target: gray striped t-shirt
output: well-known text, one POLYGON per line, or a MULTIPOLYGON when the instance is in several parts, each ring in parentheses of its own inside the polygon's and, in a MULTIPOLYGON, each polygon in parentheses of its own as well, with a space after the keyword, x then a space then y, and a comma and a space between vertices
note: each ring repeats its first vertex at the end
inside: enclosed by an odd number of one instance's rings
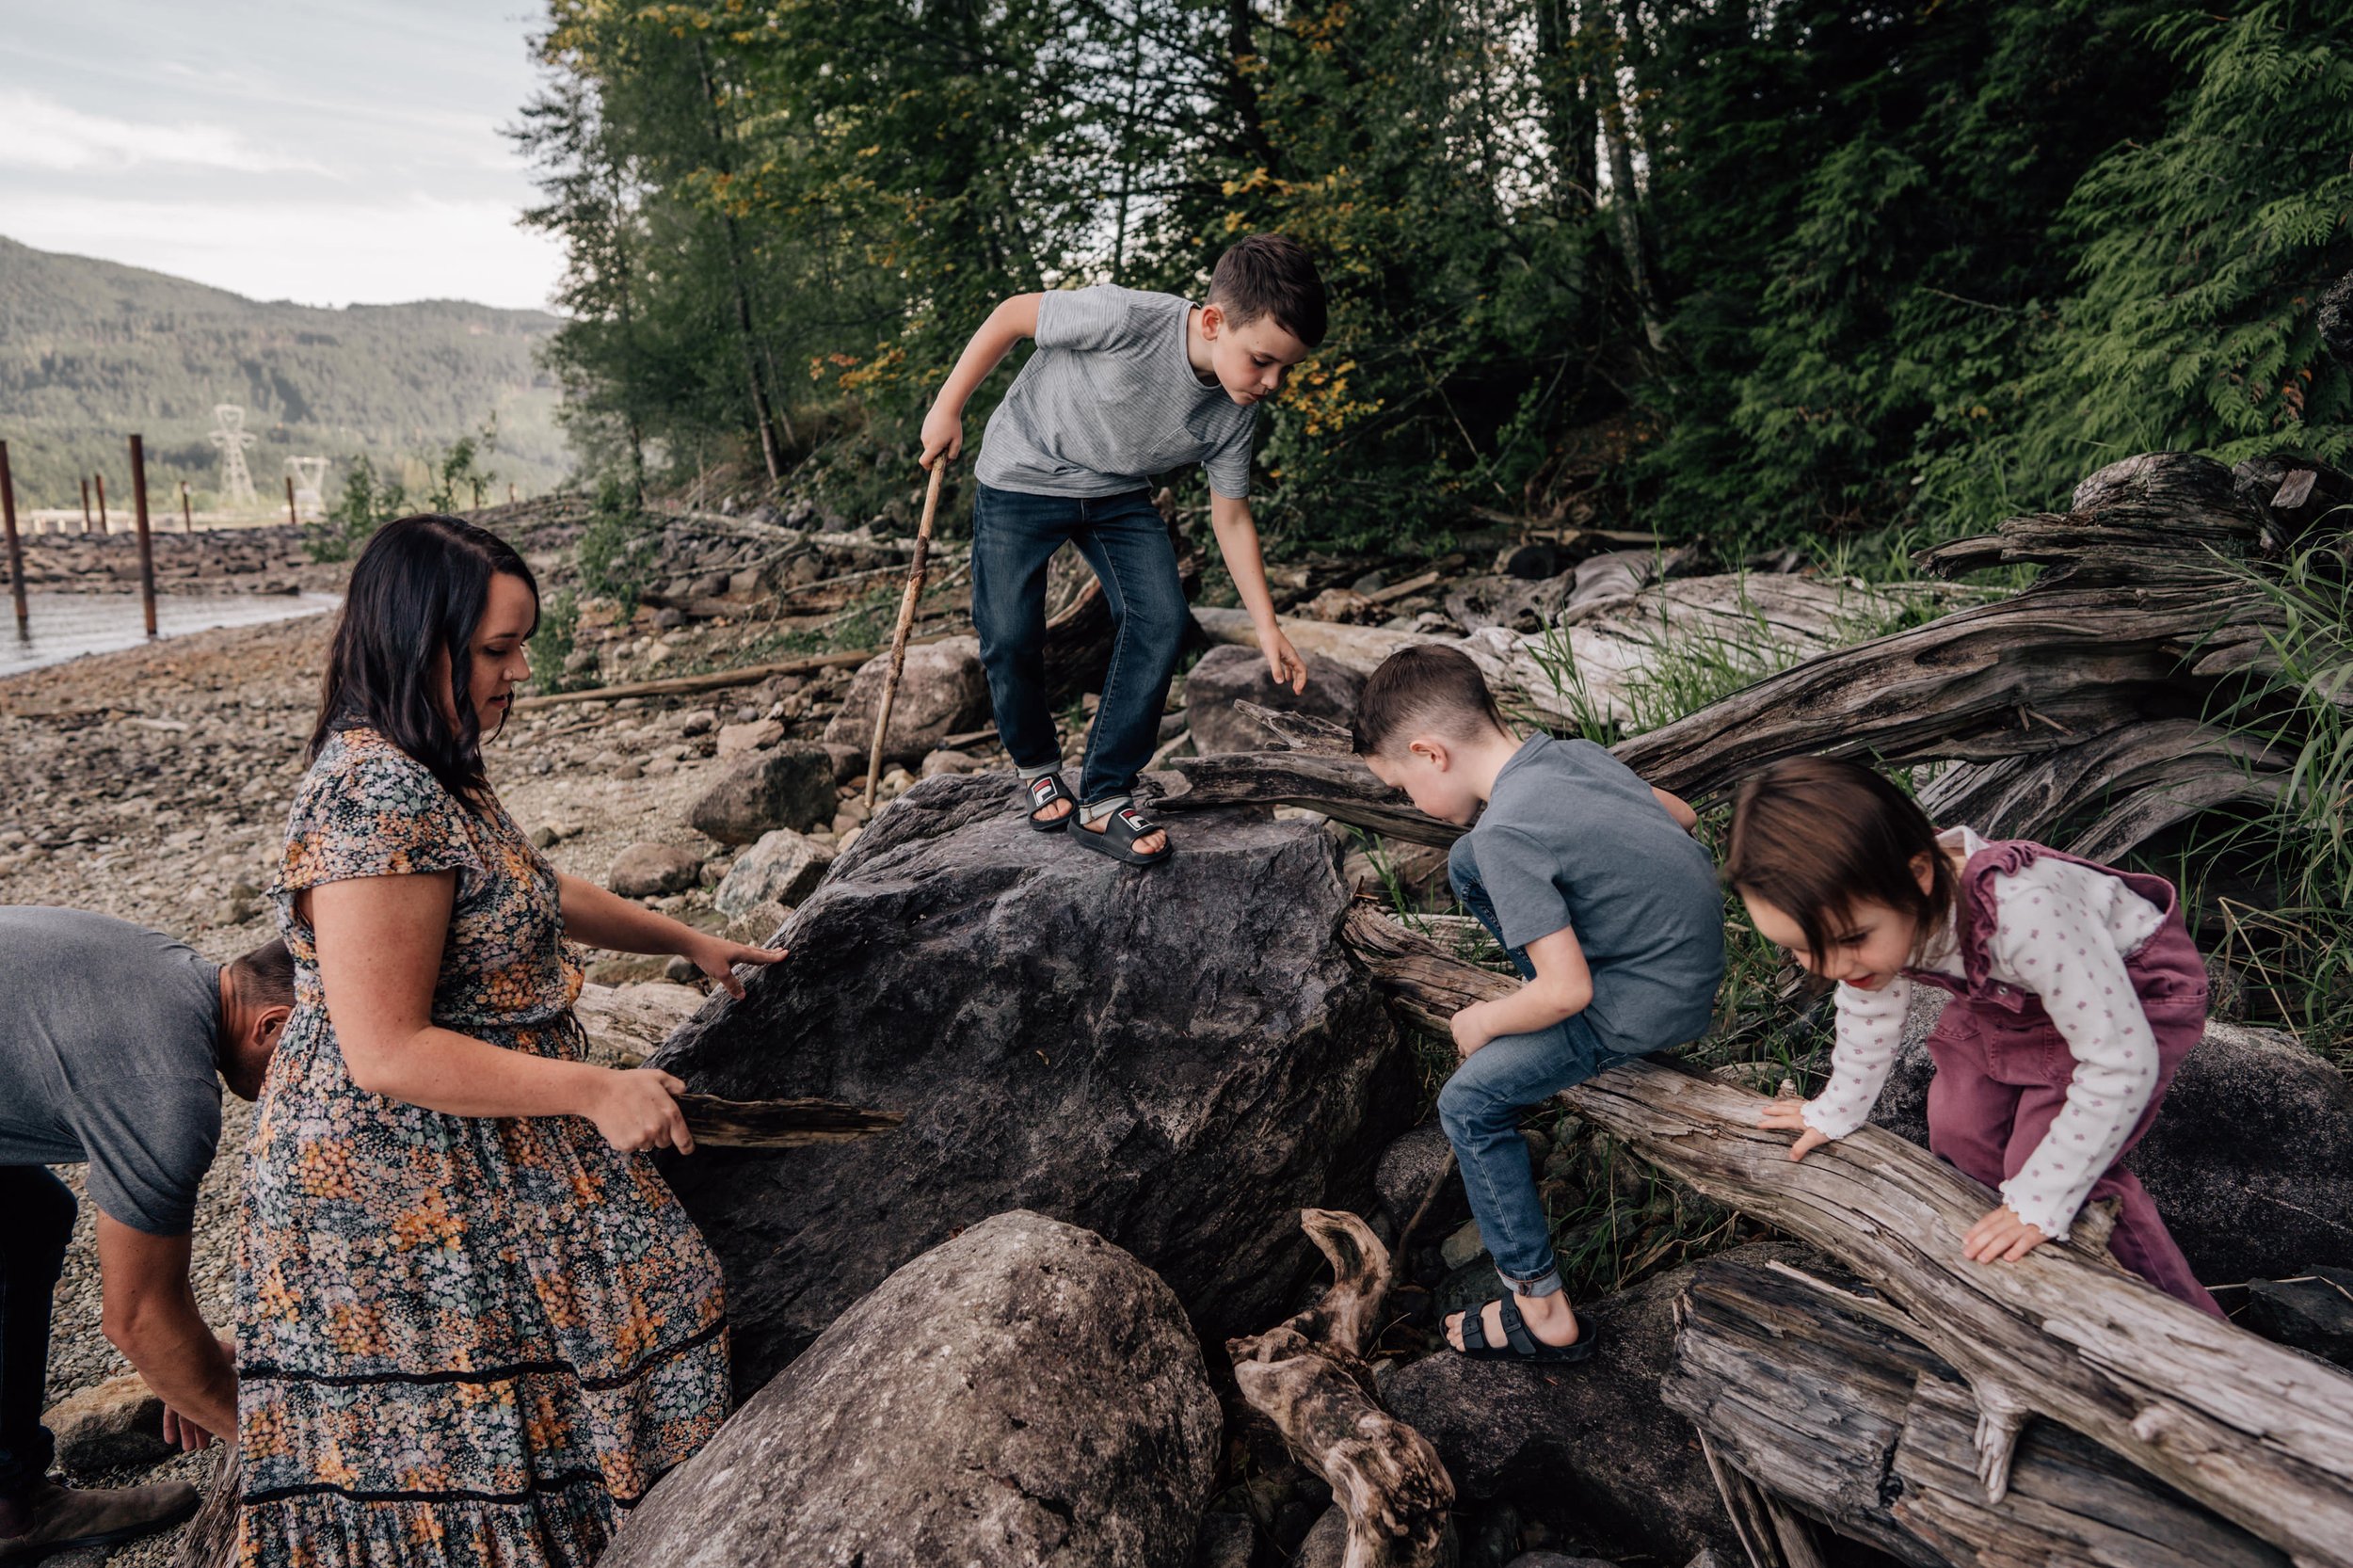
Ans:
POLYGON ((1186 343, 1191 302, 1178 296, 1108 286, 1045 292, 1039 303, 1035 349, 988 422, 974 472, 982 482, 999 489, 1050 496, 1102 497, 1145 487, 1153 476, 1200 461, 1215 493, 1232 499, 1248 498, 1256 408, 1235 403, 1220 385, 1203 385, 1191 366, 1186 343))

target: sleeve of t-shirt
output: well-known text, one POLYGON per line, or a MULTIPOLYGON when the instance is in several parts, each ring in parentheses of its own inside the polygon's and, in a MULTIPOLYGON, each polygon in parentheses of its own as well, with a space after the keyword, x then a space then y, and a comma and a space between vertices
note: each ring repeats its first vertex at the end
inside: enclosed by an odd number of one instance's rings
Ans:
POLYGON ((1507 948, 1521 948, 1571 925, 1568 903, 1552 878, 1553 861, 1535 840, 1518 829, 1498 824, 1482 833, 1475 853, 1477 874, 1493 906, 1507 948))
POLYGON ((1847 1137, 1865 1123, 1887 1080, 1898 1053, 1912 984, 1899 974, 1877 990, 1867 991, 1841 982, 1835 991, 1835 1021, 1831 1079, 1821 1095, 1805 1103, 1801 1114, 1807 1127, 1833 1138, 1847 1137))
POLYGON ((1210 488, 1216 495, 1234 500, 1247 500, 1251 492, 1252 463, 1256 416, 1254 409, 1251 418, 1238 423, 1236 430, 1220 445, 1205 456, 1202 464, 1210 488))
POLYGON ((1112 284, 1080 289, 1046 291, 1040 298, 1035 341, 1040 348, 1083 351, 1102 351, 1127 346, 1135 335, 1133 324, 1141 302, 1147 296, 1112 284))
POLYGON ((92 1202, 108 1217, 152 1236, 179 1236, 191 1231, 198 1190, 214 1159, 221 1126, 217 1086, 193 1077, 130 1076, 103 1079, 85 1086, 72 1102, 72 1119, 88 1158, 86 1180, 92 1202))

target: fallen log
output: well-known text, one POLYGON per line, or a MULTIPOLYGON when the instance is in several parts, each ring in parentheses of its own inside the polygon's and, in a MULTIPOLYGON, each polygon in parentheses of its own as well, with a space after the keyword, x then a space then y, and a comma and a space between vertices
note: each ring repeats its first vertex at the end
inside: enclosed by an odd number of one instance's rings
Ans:
POLYGON ((217 1444, 218 1455, 203 1499, 182 1531, 172 1561, 174 1568, 225 1568, 235 1553, 242 1486, 240 1449, 232 1441, 217 1444))
POLYGON ((1449 1544, 1448 1521, 1454 1499, 1453 1484, 1434 1448, 1417 1431, 1388 1414, 1380 1403, 1363 1352, 1380 1328, 1380 1311, 1392 1281, 1388 1252, 1363 1221, 1351 1213, 1313 1208, 1301 1211, 1303 1229, 1334 1268, 1335 1281, 1317 1304, 1265 1333, 1227 1342, 1243 1400, 1273 1424, 1292 1454, 1328 1484, 1349 1525, 1344 1568, 1434 1568, 1449 1544))
MULTIPOLYGON (((1841 1299, 1930 1349, 1968 1383, 1977 1413, 1973 1441, 1977 1473, 1993 1503, 2002 1500, 2025 1418, 2039 1414, 2079 1432, 2306 1564, 2353 1568, 2353 1378, 2212 1319, 2115 1270, 2080 1241, 2045 1246, 2017 1264, 1979 1265, 1961 1259, 1961 1237, 1997 1200, 1994 1193, 1894 1134, 1870 1126, 1793 1164, 1786 1136, 1757 1128, 1765 1097, 1658 1062, 1638 1061, 1609 1069, 1562 1096, 1571 1111, 1705 1194, 1821 1248, 1875 1285, 1881 1300, 1841 1299)), ((1460 960, 1361 903, 1347 915, 1343 936, 1406 1016, 1436 1028, 1466 1003, 1508 993, 1514 983, 1460 960)))
POLYGON ((1989 1505, 1975 1469, 1975 1407, 1954 1370, 1926 1350, 1879 1323, 1842 1312, 1817 1284, 1741 1263, 1703 1264, 1677 1306, 1678 1336, 1661 1398, 1695 1423, 1713 1456, 1805 1516, 1919 1568, 2057 1568, 2063 1564, 2130 1563, 2136 1568, 2285 1568, 2282 1554, 2074 1433, 2046 1422, 2032 1423, 2022 1436, 2005 1501, 1989 1505))
MULTIPOLYGON (((632 697, 688 695, 756 683, 773 677, 805 675, 826 669, 859 666, 885 650, 867 648, 717 671, 558 693, 545 693, 515 699, 515 711, 528 711, 567 704, 616 701, 632 697)), ((945 633, 910 638, 910 647, 943 640, 945 633)))

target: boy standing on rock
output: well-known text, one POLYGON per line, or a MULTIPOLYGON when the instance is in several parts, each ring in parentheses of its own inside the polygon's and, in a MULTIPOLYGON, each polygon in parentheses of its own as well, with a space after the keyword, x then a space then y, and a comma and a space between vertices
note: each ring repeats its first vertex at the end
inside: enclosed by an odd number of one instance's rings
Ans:
POLYGON ((107 917, 58 907, 0 906, 0 971, 10 977, 6 1015, 0 1015, 0 1565, 130 1539, 174 1524, 196 1509, 199 1494, 184 1482, 111 1489, 72 1489, 47 1480, 53 1439, 41 1423, 52 1300, 75 1224, 75 1197, 45 1166, 86 1161, 94 1206, 104 1334, 166 1404, 165 1436, 193 1449, 236 1431, 237 1382, 232 1353, 203 1321, 188 1277, 196 1196, 220 1135, 219 1085, 254 1099, 294 1001, 294 960, 275 939, 220 968, 177 940, 107 917))
POLYGON ((1166 833, 1132 805, 1133 782, 1151 754, 1189 616, 1165 525, 1149 500, 1150 476, 1201 461, 1210 481, 1212 529, 1276 682, 1305 690, 1305 666, 1277 626, 1248 499, 1256 408, 1322 339, 1327 322, 1323 284, 1305 248, 1282 235, 1251 235, 1221 256, 1204 302, 1110 286, 1016 296, 1000 304, 970 340, 921 426, 923 467, 958 456, 966 400, 1022 337, 1038 344, 988 423, 978 462, 972 559, 974 617, 999 731, 1018 772, 1032 828, 1062 832, 1077 808, 1078 843, 1132 864, 1154 865, 1171 853, 1166 833), (1074 544, 1098 577, 1114 621, 1113 649, 1076 797, 1064 782, 1044 664, 1047 563, 1064 541, 1074 544))
POLYGON ((1546 1220, 1517 1126, 1521 1110, 1586 1080, 1607 1066, 1693 1039, 1706 1031, 1723 966, 1721 897, 1708 855, 1689 834, 1697 818, 1682 800, 1650 787, 1603 748, 1584 740, 1518 739, 1509 731, 1475 664, 1460 650, 1436 644, 1401 649, 1369 677, 1359 703, 1353 744, 1376 775, 1433 818, 1476 825, 1451 847, 1449 873, 1458 898, 1505 950, 1526 983, 1517 993, 1473 1004, 1453 1016, 1450 1030, 1464 1061, 1438 1095, 1439 1118, 1456 1152, 1471 1208, 1508 1294, 1447 1320, 1449 1342, 1473 1357, 1556 1363, 1586 1360, 1594 1340, 1564 1294, 1546 1220))

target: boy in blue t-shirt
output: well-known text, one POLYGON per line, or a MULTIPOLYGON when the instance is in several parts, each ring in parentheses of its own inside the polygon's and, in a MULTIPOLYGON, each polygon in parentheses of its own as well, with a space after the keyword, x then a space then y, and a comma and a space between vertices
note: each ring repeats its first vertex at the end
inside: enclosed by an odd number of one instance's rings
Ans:
POLYGON ((1507 728, 1475 664, 1459 650, 1436 643, 1406 648, 1389 657, 1366 682, 1355 725, 1354 747, 1377 775, 1433 818, 1477 824, 1452 846, 1449 870, 1456 895, 1505 948, 1526 983, 1517 993, 1464 1008, 1450 1022, 1463 1063, 1440 1092, 1437 1111, 1458 1159, 1474 1214, 1510 1295, 1447 1320, 1449 1342, 1471 1356, 1548 1362, 1583 1361, 1593 1351, 1592 1331, 1565 1298, 1517 1113, 1623 1060, 1672 1047, 1705 1032, 1723 966, 1721 898, 1709 855, 1689 836, 1697 817, 1679 798, 1649 787, 1602 747, 1586 741, 1517 740, 1507 728))

